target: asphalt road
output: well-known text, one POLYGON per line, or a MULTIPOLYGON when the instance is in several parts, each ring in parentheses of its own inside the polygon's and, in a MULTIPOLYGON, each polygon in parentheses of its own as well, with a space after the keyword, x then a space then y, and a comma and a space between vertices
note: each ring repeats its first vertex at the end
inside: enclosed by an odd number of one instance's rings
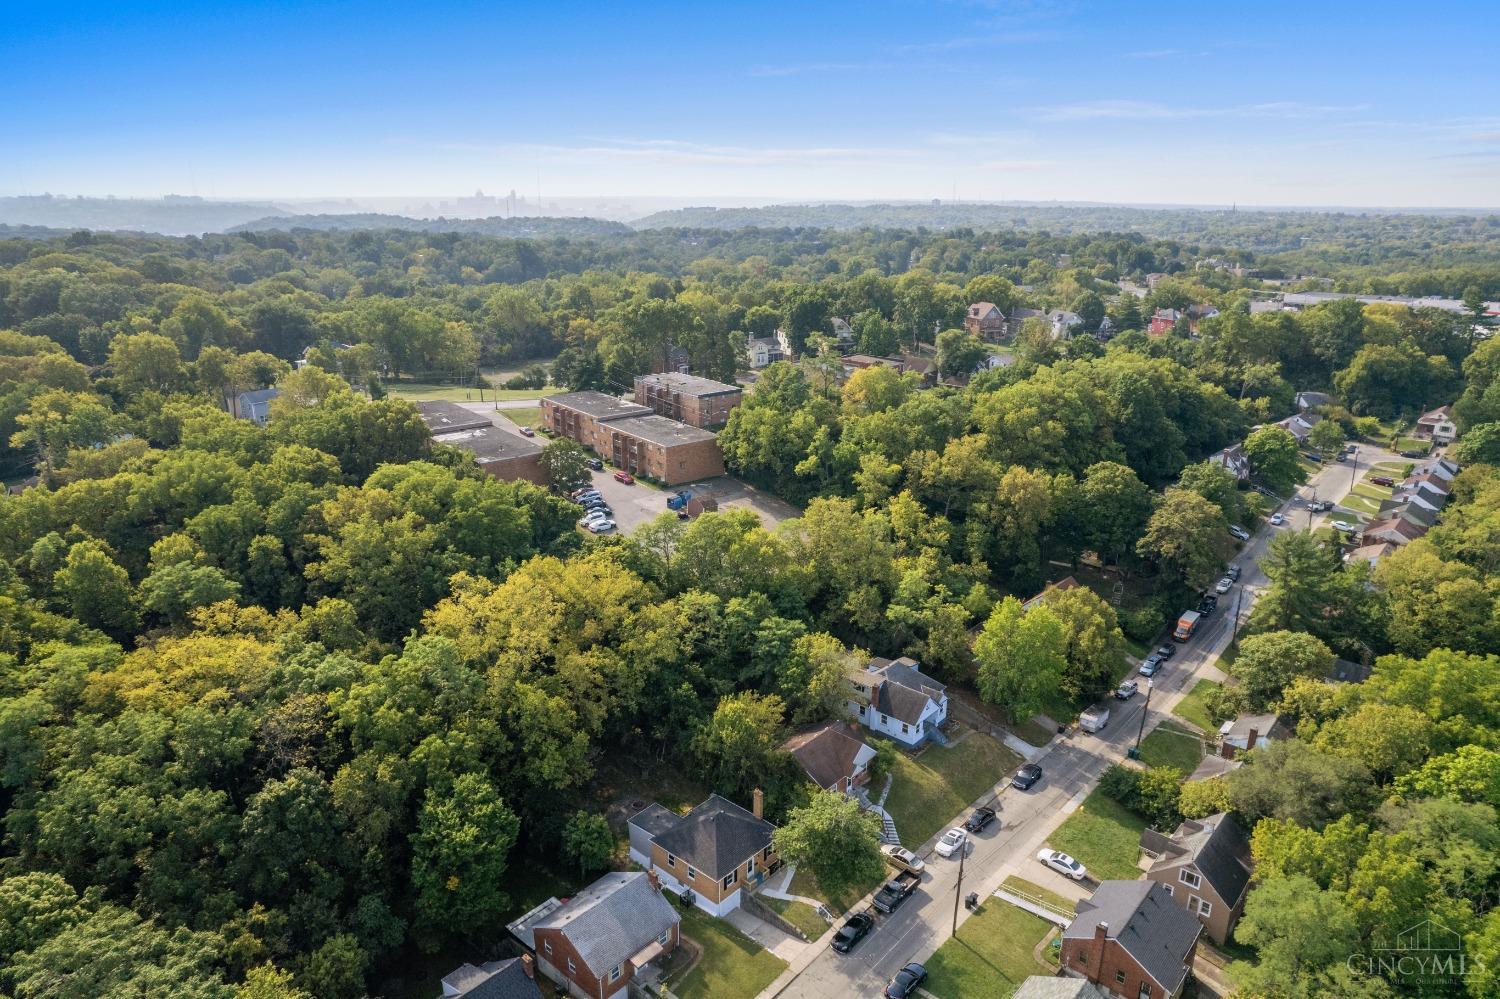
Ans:
MULTIPOLYGON (((843 956, 826 947, 832 934, 819 942, 819 951, 789 980, 785 977, 763 995, 820 998, 832 995, 878 995, 885 982, 906 963, 927 959, 952 933, 955 900, 973 890, 984 896, 993 892, 1007 876, 1016 875, 1047 884, 1050 876, 1034 857, 1054 829, 1085 799, 1107 767, 1122 760, 1142 730, 1151 731, 1199 679, 1221 677, 1215 663, 1234 635, 1236 614, 1242 627, 1257 595, 1267 581, 1258 564, 1276 530, 1302 529, 1306 503, 1314 497, 1339 501, 1372 463, 1397 457, 1378 448, 1362 449, 1354 462, 1328 464, 1280 508, 1288 520, 1282 527, 1263 526, 1233 560, 1242 567, 1240 581, 1221 598, 1217 610, 1155 677, 1147 715, 1145 690, 1128 702, 1112 701, 1111 719, 1103 732, 1093 735, 1080 731, 1054 740, 1037 760, 1045 771, 1042 781, 1026 793, 1008 787, 1008 775, 997 775, 997 788, 983 804, 998 798, 1001 823, 972 838, 961 887, 958 882, 959 861, 931 853, 935 838, 915 850, 928 859, 921 886, 894 914, 876 916, 877 928, 849 954, 843 956)), ((959 904, 958 921, 963 922, 969 913, 959 904)), ((949 825, 962 823, 967 810, 949 825)))

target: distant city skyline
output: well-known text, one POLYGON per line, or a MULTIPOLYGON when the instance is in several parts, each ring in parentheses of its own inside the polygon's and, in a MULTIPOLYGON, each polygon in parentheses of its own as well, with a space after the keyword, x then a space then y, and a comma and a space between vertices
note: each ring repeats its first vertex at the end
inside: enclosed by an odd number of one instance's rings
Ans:
POLYGON ((0 50, 8 69, 0 128, 7 138, 0 193, 149 197, 172 193, 224 200, 435 199, 516 193, 530 203, 598 199, 730 205, 817 201, 1036 201, 1261 207, 1494 207, 1500 203, 1500 109, 1486 68, 1461 45, 1500 29, 1500 4, 1262 3, 1253 13, 1170 2, 1142 5, 1061 0, 868 0, 864 3, 659 4, 583 12, 546 5, 183 2, 32 6, 10 11, 0 50))

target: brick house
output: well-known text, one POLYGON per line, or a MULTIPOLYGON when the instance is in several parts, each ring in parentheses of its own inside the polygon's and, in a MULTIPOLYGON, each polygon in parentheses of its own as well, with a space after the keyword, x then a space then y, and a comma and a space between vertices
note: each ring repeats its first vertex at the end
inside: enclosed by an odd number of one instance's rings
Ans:
POLYGON ((508 926, 512 933, 533 949, 539 969, 558 986, 579 999, 602 999, 623 993, 653 960, 674 950, 679 942, 679 913, 662 895, 658 882, 648 871, 609 873, 564 902, 552 898, 508 926))
POLYGON ((1162 885, 1178 904, 1201 921, 1208 936, 1221 946, 1226 942, 1242 912, 1253 869, 1249 843, 1240 824, 1225 812, 1197 820, 1186 820, 1169 836, 1148 828, 1142 833, 1140 845, 1153 861, 1146 874, 1147 879, 1162 885))
POLYGON ((1203 928, 1197 919, 1179 906, 1163 886, 1153 881, 1105 881, 1101 882, 1091 898, 1077 903, 1077 917, 1063 930, 1060 958, 1062 974, 1088 981, 1109 996, 1121 999, 1173 999, 1182 995, 1203 928))
POLYGON ((964 319, 964 327, 967 332, 987 342, 997 342, 1004 338, 1007 330, 1006 319, 998 306, 990 302, 976 302, 969 306, 964 319))
POLYGON ((1370 522, 1360 530, 1361 544, 1366 545, 1383 542, 1399 546, 1407 544, 1426 533, 1426 528, 1401 517, 1390 517, 1385 519, 1370 522))
POLYGON ((582 391, 543 397, 541 401, 541 417, 543 425, 553 433, 573 440, 602 454, 599 445, 602 424, 618 419, 654 415, 649 407, 595 391, 582 391))
POLYGON ((946 721, 948 702, 944 685, 920 672, 917 662, 907 657, 891 660, 875 657, 863 667, 855 667, 849 674, 848 712, 862 725, 893 738, 907 746, 915 746, 927 739, 946 721))
POLYGON ((1157 308, 1150 319, 1147 332, 1153 335, 1160 335, 1171 332, 1182 317, 1182 313, 1174 309, 1157 308))
POLYGON ((721 426, 727 422, 729 412, 743 400, 743 389, 739 386, 688 374, 669 372, 638 376, 634 379, 634 399, 637 404, 649 407, 654 413, 700 428, 721 426))
POLYGON ((540 485, 548 485, 548 478, 541 462, 542 445, 515 432, 498 426, 487 417, 450 402, 432 401, 416 403, 419 415, 428 429, 434 443, 454 447, 469 453, 484 472, 492 477, 508 481, 523 480, 540 485))
POLYGON ((774 827, 763 818, 763 793, 756 788, 751 812, 715 793, 682 817, 654 802, 629 819, 630 857, 653 873, 670 890, 687 897, 690 892, 693 904, 717 917, 740 906, 743 891, 759 885, 776 862, 772 842, 774 827))
POLYGON ((831 721, 796 734, 784 742, 780 748, 794 757, 807 775, 822 790, 835 790, 848 794, 869 780, 868 768, 876 753, 860 736, 856 727, 846 722, 831 721))

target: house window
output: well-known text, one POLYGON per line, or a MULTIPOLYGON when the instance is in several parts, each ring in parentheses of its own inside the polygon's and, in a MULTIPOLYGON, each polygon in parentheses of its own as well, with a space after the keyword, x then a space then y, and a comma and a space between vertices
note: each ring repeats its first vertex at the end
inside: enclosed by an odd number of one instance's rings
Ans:
POLYGON ((738 878, 738 867, 728 875, 724 877, 722 883, 724 888, 727 889, 736 883, 738 878))
POLYGON ((1179 874, 1179 878, 1181 882, 1193 888, 1198 888, 1201 884, 1201 879, 1197 873, 1184 868, 1179 874))
POLYGON ((1140 987, 1138 994, 1138 999, 1152 999, 1153 992, 1150 984, 1143 982, 1140 987))
POLYGON ((1201 898, 1195 898, 1198 914, 1203 917, 1209 917, 1212 913, 1212 904, 1206 900, 1201 898))
POLYGON ((865 714, 866 710, 865 706, 861 704, 858 708, 858 713, 861 718, 863 718, 865 714))
POLYGON ((773 847, 769 842, 764 848, 761 855, 763 860, 769 860, 773 847))
POLYGON ((695 880, 697 872, 692 866, 688 866, 687 871, 687 878, 690 880, 695 880))
POLYGON ((1175 894, 1174 890, 1174 886, 1167 884, 1162 885, 1169 896, 1173 896, 1175 894))
POLYGON ((622 974, 622 966, 618 964, 612 968, 609 975, 609 980, 611 983, 616 982, 619 980, 622 974))
POLYGON ((1115 980, 1117 984, 1124 984, 1126 977, 1124 970, 1117 970, 1115 973, 1115 980))
POLYGON ((668 852, 667 857, 667 866, 670 868, 675 868, 676 862, 676 857, 668 852))
POLYGON ((909 726, 905 723, 901 723, 901 730, 902 734, 909 734, 909 726))
POLYGON ((887 724, 889 719, 886 714, 880 714, 880 720, 882 724, 887 724))
POLYGON ((544 953, 550 957, 553 953, 553 949, 550 940, 543 940, 543 947, 544 953))
POLYGON ((576 974, 576 966, 572 957, 567 958, 567 970, 569 975, 573 975, 576 974))
POLYGON ((1080 949, 1081 950, 1076 951, 1074 957, 1074 963, 1080 966, 1085 966, 1087 962, 1087 957, 1084 951, 1080 949))
POLYGON ((657 939, 660 944, 664 947, 670 945, 671 931, 670 927, 660 934, 657 939))
POLYGON ((746 874, 747 878, 753 875, 755 866, 755 860, 753 856, 747 861, 746 868, 746 874))

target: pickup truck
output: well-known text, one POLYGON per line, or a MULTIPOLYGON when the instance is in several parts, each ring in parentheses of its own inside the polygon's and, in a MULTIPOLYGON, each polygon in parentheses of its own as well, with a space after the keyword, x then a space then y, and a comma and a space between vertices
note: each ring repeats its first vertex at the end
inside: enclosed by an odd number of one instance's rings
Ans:
POLYGON ((888 914, 893 912, 916 890, 920 883, 920 877, 916 874, 902 873, 882 886, 875 896, 873 902, 874 907, 881 912, 888 914))

